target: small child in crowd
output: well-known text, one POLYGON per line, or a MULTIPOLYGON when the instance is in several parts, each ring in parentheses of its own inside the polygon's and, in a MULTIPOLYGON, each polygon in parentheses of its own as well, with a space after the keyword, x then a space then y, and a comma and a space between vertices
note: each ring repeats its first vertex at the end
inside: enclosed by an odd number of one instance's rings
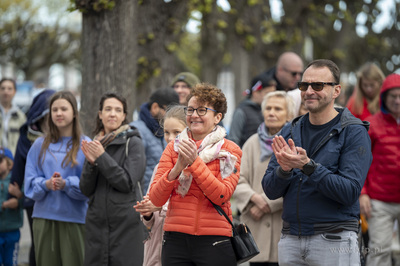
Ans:
MULTIPOLYGON (((133 207, 141 214, 143 223, 149 231, 149 238, 145 241, 144 258, 143 266, 157 265, 161 265, 161 256, 164 220, 167 212, 168 202, 161 207, 155 207, 147 194, 142 201, 133 207)), ((184 106, 180 105, 175 105, 168 109, 164 118, 161 122, 164 132, 164 137, 167 143, 173 141, 186 127, 186 116, 184 112, 184 106)), ((153 181, 154 176, 157 170, 157 165, 154 170, 150 183, 150 185, 153 181)))
POLYGON ((1 206, 0 213, 0 265, 17 265, 18 254, 19 246, 20 232, 19 228, 22 227, 23 221, 22 202, 16 198, 8 198, 8 189, 10 181, 13 164, 13 156, 11 151, 6 148, 0 148, 0 202, 1 206))

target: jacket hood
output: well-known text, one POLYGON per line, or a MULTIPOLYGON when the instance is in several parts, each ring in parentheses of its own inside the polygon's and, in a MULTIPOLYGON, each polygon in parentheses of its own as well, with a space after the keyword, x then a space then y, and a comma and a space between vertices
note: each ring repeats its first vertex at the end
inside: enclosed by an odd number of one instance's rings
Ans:
POLYGON ((380 93, 380 108, 382 112, 382 113, 389 114, 389 112, 386 106, 385 101, 385 97, 388 90, 395 88, 400 88, 400 75, 398 74, 392 74, 388 76, 387 76, 382 85, 380 93))
POLYGON ((49 111, 49 109, 48 102, 50 98, 55 92, 54 90, 46 89, 39 94, 34 98, 30 108, 27 114, 27 124, 30 125, 36 122, 46 115, 49 111))

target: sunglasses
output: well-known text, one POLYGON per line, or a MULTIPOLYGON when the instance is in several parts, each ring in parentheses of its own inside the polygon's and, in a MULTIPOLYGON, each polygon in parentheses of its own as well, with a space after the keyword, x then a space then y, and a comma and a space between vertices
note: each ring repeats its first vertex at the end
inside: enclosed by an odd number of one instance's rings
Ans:
POLYGON ((306 82, 298 82, 298 88, 302 91, 307 91, 308 87, 311 86, 313 90, 318 91, 322 91, 325 85, 329 85, 332 86, 338 85, 338 83, 330 82, 314 82, 310 83, 306 82))
POLYGON ((302 76, 301 75, 304 73, 302 72, 291 71, 285 68, 282 69, 287 72, 288 73, 289 73, 294 77, 296 77, 298 75, 302 76))

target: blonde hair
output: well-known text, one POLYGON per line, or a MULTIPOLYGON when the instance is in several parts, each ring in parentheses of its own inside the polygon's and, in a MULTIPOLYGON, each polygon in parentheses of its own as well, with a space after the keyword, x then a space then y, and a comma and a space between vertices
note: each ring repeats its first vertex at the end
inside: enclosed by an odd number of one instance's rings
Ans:
POLYGON ((385 76, 380 68, 376 64, 372 63, 365 63, 360 69, 357 74, 357 83, 355 88, 354 97, 354 107, 350 111, 356 114, 360 115, 363 111, 365 94, 362 88, 362 80, 367 79, 375 81, 379 83, 378 90, 377 88, 376 94, 372 100, 368 101, 368 109, 371 114, 376 113, 379 109, 379 101, 380 89, 383 82, 385 78, 385 76))
POLYGON ((164 117, 161 119, 160 124, 163 129, 165 120, 169 119, 170 118, 174 118, 178 120, 183 125, 186 127, 186 116, 184 110, 185 106, 181 105, 172 105, 168 107, 164 117))

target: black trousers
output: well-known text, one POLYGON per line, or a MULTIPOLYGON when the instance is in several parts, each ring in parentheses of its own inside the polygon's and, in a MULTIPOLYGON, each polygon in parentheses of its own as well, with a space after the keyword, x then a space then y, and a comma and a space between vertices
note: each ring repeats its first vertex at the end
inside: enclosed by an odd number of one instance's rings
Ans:
POLYGON ((165 232, 164 235, 162 251, 162 265, 171 266, 169 265, 190 266, 222 266, 220 265, 229 266, 236 266, 237 264, 233 248, 229 237, 225 236, 198 236, 175 232, 165 232))

